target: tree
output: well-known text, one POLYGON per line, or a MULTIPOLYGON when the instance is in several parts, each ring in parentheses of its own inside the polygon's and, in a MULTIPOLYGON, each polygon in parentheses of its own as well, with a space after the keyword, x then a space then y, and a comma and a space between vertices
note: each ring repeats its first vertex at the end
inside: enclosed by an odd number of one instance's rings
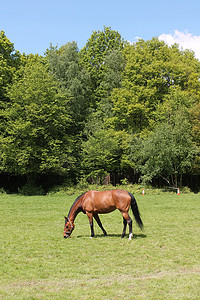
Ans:
POLYGON ((88 138, 82 145, 83 156, 82 167, 87 177, 96 181, 100 179, 100 180, 106 175, 110 173, 114 174, 121 173, 121 170, 127 168, 126 162, 127 152, 129 148, 129 135, 124 132, 117 132, 112 128, 106 128, 99 123, 99 127, 97 124, 95 132, 93 130, 93 134, 89 135, 88 138))
POLYGON ((113 90, 113 89, 122 87, 121 86, 122 76, 125 66, 125 60, 123 55, 121 49, 117 49, 110 51, 105 58, 104 65, 104 73, 103 73, 101 82, 98 89, 97 94, 98 98, 102 100, 99 101, 104 101, 109 98, 113 90))
POLYGON ((13 83, 8 90, 8 96, 11 102, 9 106, 5 111, 7 122, 0 138, 0 151, 1 171, 14 174, 27 175, 28 178, 32 178, 39 174, 43 173, 66 174, 73 165, 74 161, 72 153, 73 138, 70 133, 71 127, 71 119, 68 107, 69 100, 61 90, 58 83, 55 81, 54 77, 50 75, 44 61, 39 59, 28 59, 26 64, 15 77, 13 83))
POLYGON ((127 45, 124 49, 126 64, 123 76, 122 87, 114 90, 111 96, 113 103, 113 107, 115 114, 114 120, 116 128, 124 129, 134 133, 139 133, 145 129, 152 130, 156 124, 157 115, 157 109, 165 100, 167 95, 171 92, 172 88, 179 89, 186 92, 191 95, 196 96, 197 100, 199 98, 200 82, 199 83, 200 73, 200 65, 199 61, 195 59, 193 53, 186 51, 180 51, 177 45, 170 47, 163 42, 155 38, 148 41, 140 40, 136 43, 132 45, 127 45))
POLYGON ((190 112, 191 114, 190 116, 192 124, 192 128, 191 132, 193 140, 195 143, 197 147, 198 151, 197 151, 193 167, 193 174, 199 174, 200 172, 200 104, 197 104, 192 108, 190 112))
POLYGON ((82 151, 82 164, 83 172, 93 179, 99 177, 99 178, 108 173, 112 173, 119 172, 121 164, 123 160, 123 153, 125 153, 125 145, 129 144, 123 141, 126 139, 126 134, 121 132, 115 132, 110 123, 110 118, 112 118, 112 103, 110 100, 110 94, 114 88, 119 88, 121 84, 121 75, 124 69, 125 64, 123 55, 122 54, 123 42, 119 33, 107 27, 104 27, 104 31, 93 32, 85 47, 80 52, 80 60, 83 67, 89 72, 91 79, 92 101, 92 106, 86 122, 83 134, 82 151))
POLYGON ((10 41, 6 36, 4 31, 1 31, 0 34, 0 109, 4 109, 6 107, 8 100, 6 94, 6 88, 12 81, 12 79, 17 68, 19 67, 20 63, 20 56, 19 52, 14 49, 14 44, 10 42, 10 41))
POLYGON ((141 178, 143 182, 152 182, 153 179, 160 177, 166 181, 167 183, 176 187, 182 184, 182 175, 190 170, 193 162, 196 150, 192 142, 190 131, 190 125, 183 115, 177 115, 173 123, 162 123, 158 125, 151 135, 144 139, 133 140, 133 143, 131 149, 131 158, 135 163, 138 169, 142 174, 141 178))
POLYGON ((90 77, 89 73, 80 65, 80 59, 78 49, 76 42, 71 42, 73 43, 68 43, 58 49, 50 44, 50 48, 46 50, 46 55, 49 67, 50 72, 54 75, 57 80, 68 95, 69 99, 69 104, 74 124, 73 128, 74 134, 78 134, 83 130, 85 118, 87 118, 88 112, 91 105, 90 77))
POLYGON ((197 100, 195 95, 191 95, 190 92, 181 90, 180 87, 171 87, 169 90, 168 94, 166 94, 163 98, 163 102, 159 103, 156 110, 155 119, 156 123, 159 122, 172 122, 176 118, 178 114, 184 115, 184 116, 190 123, 190 116, 192 107, 196 104, 197 100))
POLYGON ((194 139, 194 141, 198 144, 196 145, 200 146, 200 104, 196 104, 198 105, 193 106, 191 110, 190 111, 192 123, 192 135, 194 139))
MULTIPOLYGON (((109 60, 106 58, 114 51, 114 56, 116 53, 115 51, 118 51, 118 57, 120 52, 123 48, 124 43, 122 39, 120 34, 116 31, 112 30, 108 27, 104 27, 104 31, 94 31, 85 46, 81 49, 80 54, 80 60, 82 65, 89 73, 91 77, 91 87, 93 94, 93 106, 96 107, 96 103, 101 99, 101 91, 99 94, 99 88, 104 78, 109 60)), ((112 69, 116 68, 116 64, 112 69)))

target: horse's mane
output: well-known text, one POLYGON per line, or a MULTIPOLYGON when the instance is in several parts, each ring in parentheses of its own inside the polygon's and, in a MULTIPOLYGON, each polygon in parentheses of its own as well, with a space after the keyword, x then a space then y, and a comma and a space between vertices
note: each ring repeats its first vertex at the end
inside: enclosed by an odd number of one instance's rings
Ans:
POLYGON ((73 204, 72 205, 68 214, 68 218, 73 207, 76 203, 86 192, 77 197, 73 204))

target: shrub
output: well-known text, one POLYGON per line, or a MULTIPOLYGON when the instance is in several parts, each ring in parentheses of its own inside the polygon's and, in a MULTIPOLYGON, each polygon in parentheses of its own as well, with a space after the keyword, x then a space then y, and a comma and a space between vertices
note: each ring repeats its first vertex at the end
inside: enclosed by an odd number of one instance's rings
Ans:
POLYGON ((41 186, 37 186, 34 184, 30 183, 26 183, 23 187, 19 189, 19 194, 26 196, 44 195, 46 194, 44 190, 41 186))
POLYGON ((0 194, 6 194, 6 192, 4 188, 2 187, 0 187, 0 194))

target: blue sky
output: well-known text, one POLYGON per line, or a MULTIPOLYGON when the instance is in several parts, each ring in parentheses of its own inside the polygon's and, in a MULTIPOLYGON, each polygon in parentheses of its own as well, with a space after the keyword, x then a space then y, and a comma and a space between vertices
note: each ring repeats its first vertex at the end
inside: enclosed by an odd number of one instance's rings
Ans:
POLYGON ((6 35, 15 46, 15 49, 27 54, 32 53, 36 53, 43 54, 50 44, 61 46, 72 41, 76 41, 80 50, 84 46, 94 30, 103 30, 104 25, 118 31, 124 39, 132 42, 136 41, 138 37, 147 40, 156 36, 160 37, 169 43, 178 42, 184 48, 190 48, 194 50, 200 58, 200 0, 170 0, 166 1, 158 0, 60 0, 49 0, 13 0, 5 1, 1 0, 0 9, 0 30, 4 30, 6 35))

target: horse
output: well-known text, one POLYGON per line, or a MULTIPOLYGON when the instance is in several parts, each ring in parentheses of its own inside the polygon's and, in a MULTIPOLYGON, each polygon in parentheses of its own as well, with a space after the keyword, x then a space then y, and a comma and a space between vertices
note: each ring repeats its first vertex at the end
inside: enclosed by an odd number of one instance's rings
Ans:
POLYGON ((75 228, 74 221, 78 213, 82 212, 87 215, 90 224, 91 232, 91 238, 94 237, 93 216, 105 236, 107 236, 107 233, 102 224, 99 217, 99 214, 104 214, 109 213, 117 209, 120 211, 123 217, 123 231, 121 237, 124 238, 126 231, 127 223, 129 226, 129 240, 131 240, 133 236, 132 231, 132 220, 128 213, 130 206, 131 208, 137 224, 143 230, 143 223, 141 219, 140 214, 135 197, 130 193, 126 191, 118 189, 119 190, 97 191, 88 191, 78 197, 77 198, 71 207, 67 217, 65 217, 65 222, 63 234, 63 238, 69 238, 75 228))

